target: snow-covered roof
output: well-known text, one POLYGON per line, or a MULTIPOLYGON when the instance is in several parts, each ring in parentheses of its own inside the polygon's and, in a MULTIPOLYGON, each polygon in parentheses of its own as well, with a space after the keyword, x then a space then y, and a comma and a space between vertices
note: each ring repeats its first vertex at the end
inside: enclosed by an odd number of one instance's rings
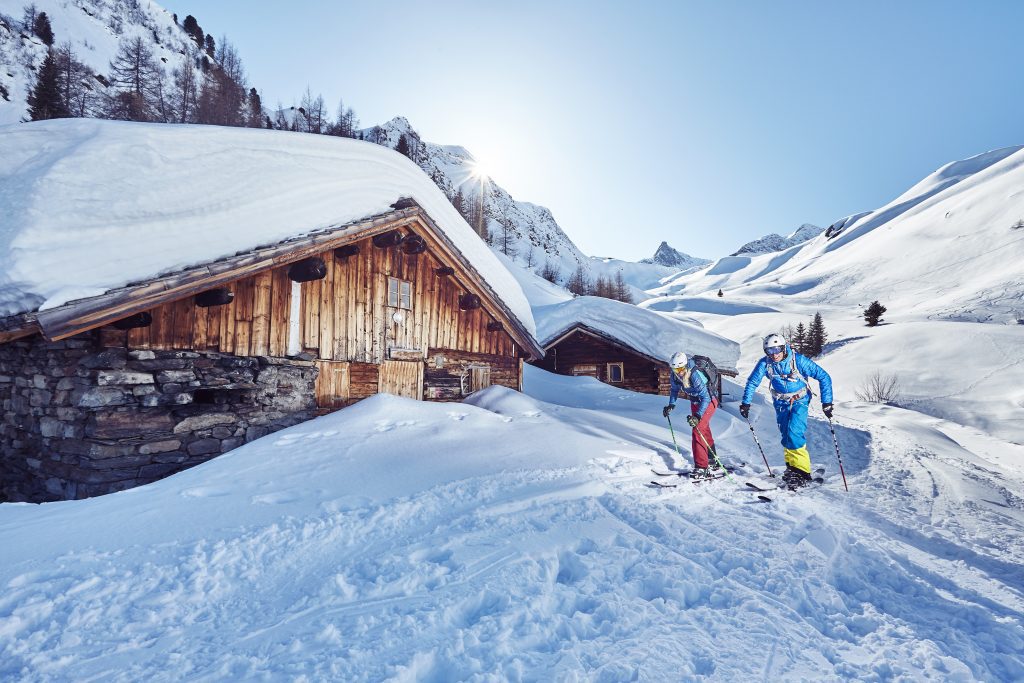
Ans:
POLYGON ((375 144, 342 138, 277 131, 192 125, 141 124, 90 119, 69 119, 0 126, 0 316, 53 308, 73 300, 99 295, 121 286, 301 235, 387 212, 398 198, 412 197, 530 333, 536 333, 531 309, 517 281, 466 223, 445 196, 415 164, 400 154, 375 144))
POLYGON ((585 326, 640 352, 649 357, 667 362, 673 353, 681 351, 691 355, 697 354, 709 356, 723 370, 735 371, 740 355, 740 344, 696 325, 684 322, 629 304, 599 297, 583 296, 565 302, 533 308, 537 323, 537 337, 545 348, 576 326, 585 326))

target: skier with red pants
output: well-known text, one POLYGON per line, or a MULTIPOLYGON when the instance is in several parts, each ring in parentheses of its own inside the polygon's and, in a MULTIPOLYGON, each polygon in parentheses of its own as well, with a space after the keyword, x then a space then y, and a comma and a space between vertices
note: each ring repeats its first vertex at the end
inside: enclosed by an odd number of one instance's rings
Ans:
POLYGON ((663 416, 668 417, 670 412, 674 409, 677 398, 681 392, 690 400, 691 413, 687 418, 687 422, 692 429, 692 451, 694 462, 693 479, 709 479, 717 476, 714 470, 720 470, 721 466, 714 454, 714 440, 710 426, 710 421, 719 404, 718 398, 712 395, 705 374, 697 369, 692 359, 688 359, 685 353, 680 352, 673 355, 670 361, 670 391, 669 404, 663 408, 663 416), (709 455, 713 456, 709 463, 709 455))
POLYGON ((739 411, 744 418, 748 418, 750 407, 755 391, 766 375, 769 379, 769 385, 785 455, 786 467, 782 482, 789 488, 796 489, 811 482, 811 461, 806 445, 806 430, 808 411, 812 394, 808 378, 817 379, 820 387, 822 410, 830 420, 833 414, 833 393, 830 375, 814 361, 793 350, 782 335, 772 334, 763 339, 764 356, 758 361, 748 378, 739 411))

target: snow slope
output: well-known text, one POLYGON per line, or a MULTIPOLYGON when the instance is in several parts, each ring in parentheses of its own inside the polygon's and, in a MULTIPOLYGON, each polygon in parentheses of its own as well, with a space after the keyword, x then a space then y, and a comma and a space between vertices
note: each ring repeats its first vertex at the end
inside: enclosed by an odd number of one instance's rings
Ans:
POLYGON ((475 234, 434 183, 405 157, 378 145, 350 139, 276 131, 211 126, 144 124, 87 119, 66 119, 0 126, 0 215, 0 315, 53 307, 73 299, 100 294, 109 289, 289 238, 386 212, 399 197, 413 197, 530 331, 534 329, 530 307, 515 279, 475 234))
MULTIPOLYGON (((815 461, 827 467, 825 487, 763 504, 732 480, 662 490, 649 487, 650 466, 682 466, 659 414, 664 398, 627 393, 587 378, 562 378, 527 368, 528 397, 494 386, 462 405, 418 403, 385 395, 261 439, 206 464, 145 487, 81 502, 0 505, 0 586, 0 678, 7 680, 599 680, 1018 680, 1024 677, 1024 486, 1021 462, 999 464, 949 438, 947 425, 898 408, 838 404, 838 431, 850 492, 844 493, 827 428, 812 420, 809 442, 815 461)), ((723 458, 752 463, 734 478, 745 480, 764 469, 747 430, 728 404, 713 420, 723 458)), ((781 466, 772 418, 760 400, 751 415, 775 469, 781 466)))
POLYGON ((924 318, 1016 324, 1024 318, 1024 283, 1019 266, 1024 257, 1024 216, 1024 147, 1010 147, 946 165, 882 208, 833 225, 825 234, 781 252, 756 256, 726 256, 705 270, 682 276, 650 293, 658 296, 699 294, 724 289, 726 296, 792 296, 798 300, 853 306, 880 300, 894 312, 924 318))

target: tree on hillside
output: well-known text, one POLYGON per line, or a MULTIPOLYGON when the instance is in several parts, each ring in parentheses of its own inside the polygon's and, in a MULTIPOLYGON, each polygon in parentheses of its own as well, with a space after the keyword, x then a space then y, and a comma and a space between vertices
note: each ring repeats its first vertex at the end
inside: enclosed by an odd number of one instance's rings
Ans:
POLYGON ((566 288, 575 295, 579 296, 586 295, 591 289, 591 284, 582 264, 577 267, 566 284, 566 288))
POLYGON ((140 36, 119 43, 118 52, 110 63, 111 76, 110 85, 113 91, 108 97, 106 112, 108 118, 136 121, 149 121, 155 119, 155 104, 161 91, 163 71, 157 63, 151 50, 140 36))
POLYGON ((196 44, 197 48, 202 49, 204 45, 205 34, 195 18, 191 15, 187 15, 182 25, 182 27, 185 31, 193 40, 196 44))
POLYGON ((36 82, 27 98, 27 103, 29 107, 29 118, 33 121, 68 117, 70 114, 62 101, 59 84, 59 72, 54 52, 49 50, 38 72, 36 82))
POLYGON ((171 106, 173 113, 173 120, 178 123, 187 123, 194 122, 198 105, 199 88, 197 82, 198 71, 196 67, 197 55, 193 49, 182 61, 181 65, 173 70, 171 88, 171 106))
POLYGON ((259 128, 263 127, 265 118, 263 111, 261 98, 255 87, 250 89, 247 102, 248 106, 247 126, 253 128, 259 128))
POLYGON ((799 322, 791 336, 786 338, 789 339, 791 347, 803 355, 807 355, 807 332, 803 323, 799 322))
POLYGON ((45 45, 52 47, 54 40, 54 35, 49 18, 45 12, 41 12, 36 15, 32 26, 32 30, 35 35, 40 38, 45 45))
POLYGON ((820 312, 816 312, 814 317, 808 329, 806 345, 807 356, 815 357, 821 354, 828 339, 827 333, 820 312))
POLYGON ((342 137, 354 138, 356 135, 356 130, 358 126, 358 119, 354 111, 350 108, 345 108, 343 100, 339 100, 337 115, 337 120, 328 126, 326 134, 342 137))
POLYGON ((320 134, 326 131, 326 112, 324 102, 321 95, 313 96, 308 85, 301 101, 299 109, 301 116, 299 123, 299 130, 305 132, 316 134, 320 134))
POLYGON ((97 95, 92 85, 95 81, 94 75, 88 66, 78 60, 69 43, 65 42, 58 47, 55 53, 55 59, 58 70, 58 84, 63 105, 70 117, 85 117, 94 113, 96 107, 97 95))
POLYGON ((403 132, 399 137, 395 150, 401 154, 407 157, 411 158, 411 152, 409 143, 407 137, 403 132))
POLYGON ((557 284, 561 276, 560 269, 550 260, 546 260, 545 264, 540 273, 540 276, 553 284, 557 284))
POLYGON ((617 273, 612 286, 614 299, 627 303, 633 303, 633 297, 625 281, 621 270, 617 272, 617 273))
POLYGON ((247 99, 248 88, 244 68, 240 57, 234 46, 229 43, 226 36, 222 36, 219 57, 209 67, 204 77, 198 100, 196 122, 200 123, 241 127, 247 125, 249 118, 247 99))
POLYGON ((869 327, 877 326, 882 319, 883 314, 887 311, 886 307, 880 304, 880 302, 876 300, 871 303, 863 312, 864 319, 869 327))
POLYGON ((722 289, 719 289, 717 295, 720 298, 724 296, 722 289))

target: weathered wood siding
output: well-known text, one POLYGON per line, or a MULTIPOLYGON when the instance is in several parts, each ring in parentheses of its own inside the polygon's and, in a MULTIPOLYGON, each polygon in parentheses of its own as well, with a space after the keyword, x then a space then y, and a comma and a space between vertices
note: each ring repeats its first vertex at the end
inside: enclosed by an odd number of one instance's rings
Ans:
POLYGON ((659 367, 651 360, 587 334, 577 331, 550 349, 539 365, 547 370, 565 375, 573 375, 574 367, 578 365, 597 365, 597 378, 612 385, 633 391, 645 393, 668 393, 667 384, 662 390, 662 385, 659 381, 659 367), (608 382, 607 363, 623 363, 623 382, 608 382))
POLYGON ((442 401, 459 401, 472 392, 490 385, 499 385, 521 390, 520 382, 522 363, 521 359, 509 356, 498 356, 441 348, 429 348, 424 377, 425 399, 442 401))
MULTIPOLYGON (((439 349, 449 354, 469 354, 457 362, 472 366, 477 385, 485 382, 521 389, 520 351, 507 331, 487 329, 495 319, 486 309, 460 310, 459 297, 467 291, 457 268, 454 275, 438 275, 437 269, 450 264, 437 260, 428 234, 428 252, 407 255, 399 248, 376 248, 369 237, 355 243, 360 253, 337 259, 332 250, 319 254, 328 269, 324 279, 301 283, 298 328, 300 348, 317 358, 321 376, 317 386, 318 406, 333 410, 383 390, 439 400, 460 399, 466 392, 452 393, 453 378, 428 366, 415 382, 408 371, 398 380, 380 370, 386 362, 418 361, 421 366, 439 349), (411 282, 411 310, 388 305, 388 277, 411 282)), ((228 283, 235 297, 231 303, 209 308, 197 307, 193 296, 152 309, 153 325, 125 332, 129 349, 216 351, 244 356, 284 357, 288 353, 292 287, 287 265, 228 283)))
MULTIPOLYGON (((424 359, 428 348, 448 348, 500 356, 515 356, 515 344, 505 331, 487 331, 487 324, 494 319, 482 308, 460 311, 457 298, 466 291, 454 276, 438 276, 434 270, 443 265, 429 253, 406 255, 399 248, 375 249, 368 238, 359 242, 360 254, 336 260, 331 252, 320 254, 327 266, 327 277, 301 284, 300 335, 302 348, 325 360, 377 363, 396 357, 409 360, 409 350, 417 350, 424 359), (395 277, 412 283, 412 310, 387 306, 387 277, 395 277), (394 319, 395 312, 402 314, 400 323, 394 319)), ((228 288, 236 295, 230 304, 208 308, 197 307, 192 297, 153 308, 153 325, 128 331, 128 343, 132 348, 210 350, 244 355, 284 356, 287 352, 291 286, 286 266, 229 283, 228 288)))

